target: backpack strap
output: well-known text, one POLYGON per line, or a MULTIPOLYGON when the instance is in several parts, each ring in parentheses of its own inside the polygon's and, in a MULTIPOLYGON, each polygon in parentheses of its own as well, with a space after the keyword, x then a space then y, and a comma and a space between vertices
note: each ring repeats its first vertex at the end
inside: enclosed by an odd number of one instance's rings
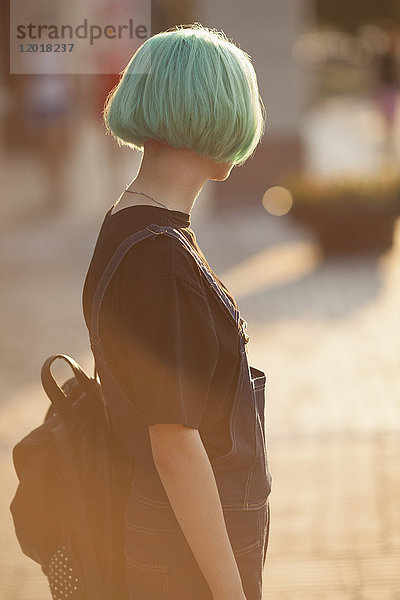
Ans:
POLYGON ((112 278, 123 259, 131 248, 138 243, 146 239, 156 235, 165 235, 178 241, 191 255, 199 267, 205 278, 210 288, 242 334, 245 339, 247 338, 245 331, 246 322, 241 318, 238 310, 221 287, 212 273, 181 232, 174 228, 167 226, 161 226, 156 224, 152 224, 146 228, 127 237, 120 245, 112 257, 101 277, 95 293, 93 300, 91 320, 91 339, 100 341, 99 330, 99 321, 101 304, 109 284, 112 278))
POLYGON ((68 396, 62 388, 58 384, 52 373, 51 368, 53 362, 57 359, 63 359, 71 368, 76 379, 79 383, 82 389, 89 393, 93 389, 94 381, 89 378, 77 362, 70 357, 64 354, 57 354, 49 357, 44 363, 41 370, 41 380, 44 390, 57 411, 67 419, 71 414, 72 408, 68 396))

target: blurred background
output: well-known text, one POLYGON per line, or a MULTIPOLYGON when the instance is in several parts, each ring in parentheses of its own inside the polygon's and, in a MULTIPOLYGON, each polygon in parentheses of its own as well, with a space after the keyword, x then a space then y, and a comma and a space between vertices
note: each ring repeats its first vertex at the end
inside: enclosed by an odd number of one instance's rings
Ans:
MULTIPOLYGON (((400 61, 400 4, 395 0, 368 2, 361 0, 218 0, 153 0, 151 4, 151 34, 175 25, 199 21, 206 26, 222 30, 252 56, 267 114, 266 133, 254 156, 244 166, 234 169, 226 183, 207 182, 192 212, 192 227, 212 267, 234 294, 248 325, 250 362, 268 373, 266 418, 270 467, 273 475, 271 534, 265 573, 264 598, 270 600, 398 600, 400 596, 400 378, 400 269, 400 128, 398 104, 400 61)), ((81 289, 103 215, 137 173, 140 154, 120 147, 105 132, 100 114, 106 97, 119 75, 10 74, 9 4, 1 2, 0 141, 0 248, 1 306, 0 367, 2 397, 0 401, 0 599, 5 600, 44 600, 51 597, 39 567, 20 553, 8 508, 18 483, 11 462, 11 446, 41 422, 49 405, 40 384, 40 367, 49 354, 69 353, 91 372, 92 361, 81 309, 81 289)), ((119 2, 104 0, 90 8, 94 19, 100 6, 111 14, 119 2)), ((113 56, 115 74, 126 66, 113 56)), ((58 2, 67 12, 73 3, 58 2)))

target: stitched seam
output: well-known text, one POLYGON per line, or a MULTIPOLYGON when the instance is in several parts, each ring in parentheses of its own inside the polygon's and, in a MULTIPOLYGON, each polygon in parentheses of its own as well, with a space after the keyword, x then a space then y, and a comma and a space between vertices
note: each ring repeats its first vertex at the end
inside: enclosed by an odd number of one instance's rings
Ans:
POLYGON ((127 528, 132 531, 136 531, 145 533, 158 534, 162 534, 173 535, 182 534, 182 529, 169 529, 155 528, 147 527, 132 523, 125 519, 125 524, 127 528))
POLYGON ((165 600, 169 600, 170 596, 169 594, 169 590, 168 573, 167 566, 165 566, 165 567, 163 570, 163 591, 165 598, 165 600))
POLYGON ((168 508, 172 508, 170 503, 167 502, 150 499, 147 498, 140 495, 137 492, 133 492, 133 497, 137 499, 143 503, 156 507, 168 508))
POLYGON ((229 504, 222 504, 222 507, 224 511, 241 511, 239 512, 257 510, 263 506, 268 502, 268 496, 267 498, 257 503, 248 503, 244 508, 242 503, 236 503, 231 505, 229 504))
POLYGON ((258 542, 253 543, 246 547, 242 549, 237 550, 233 550, 233 552, 235 556, 239 556, 249 552, 254 549, 260 546, 260 540, 256 541, 258 542))
MULTIPOLYGON (((149 499, 140 495, 133 491, 133 497, 146 504, 158 508, 163 508, 167 509, 172 510, 171 504, 160 501, 149 499)), ((221 508, 231 511, 243 511, 243 503, 223 503, 221 508)), ((246 504, 246 509, 253 510, 260 508, 265 505, 268 501, 268 495, 266 498, 258 502, 250 503, 246 504)))
POLYGON ((256 419, 261 435, 261 441, 263 450, 263 454, 266 460, 266 455, 267 453, 265 435, 265 430, 262 426, 261 420, 259 414, 257 413, 256 419))
POLYGON ((126 554, 126 560, 131 564, 139 569, 155 572, 157 572, 161 573, 166 571, 166 565, 158 564, 147 564, 139 562, 134 559, 128 554, 126 554))
POLYGON ((259 427, 261 435, 261 440, 263 451, 264 460, 266 472, 268 476, 271 485, 272 476, 270 471, 268 457, 267 438, 267 434, 266 430, 265 421, 263 426, 260 415, 257 408, 256 422, 257 420, 259 427))
POLYGON ((235 426, 239 407, 244 381, 244 373, 243 362, 241 358, 240 372, 239 375, 239 386, 235 397, 235 401, 232 410, 230 422, 230 433, 232 441, 232 447, 230 451, 226 454, 220 457, 215 458, 210 461, 211 465, 222 463, 232 457, 236 452, 236 445, 235 426))
POLYGON ((245 493, 245 500, 244 505, 248 507, 248 503, 250 492, 251 483, 254 469, 257 459, 257 414, 254 420, 254 442, 255 446, 254 451, 254 458, 250 467, 246 484, 245 493))
POLYGON ((158 573, 162 578, 161 580, 164 600, 169 600, 170 596, 169 591, 168 572, 167 565, 148 565, 144 563, 139 562, 133 559, 126 553, 126 561, 129 565, 134 567, 142 571, 146 571, 152 573, 158 573))

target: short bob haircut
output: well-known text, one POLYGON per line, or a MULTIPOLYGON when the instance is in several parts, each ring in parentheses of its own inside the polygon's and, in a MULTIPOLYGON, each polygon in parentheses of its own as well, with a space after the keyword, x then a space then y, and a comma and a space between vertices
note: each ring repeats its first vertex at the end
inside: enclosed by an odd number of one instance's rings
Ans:
POLYGON ((181 25, 150 37, 138 49, 122 72, 119 82, 108 96, 103 114, 106 127, 120 144, 142 151, 145 140, 158 140, 177 148, 188 148, 219 163, 243 164, 253 153, 264 132, 265 124, 265 108, 259 93, 256 74, 252 65, 250 56, 229 40, 223 31, 211 30, 197 22, 187 26, 181 25))

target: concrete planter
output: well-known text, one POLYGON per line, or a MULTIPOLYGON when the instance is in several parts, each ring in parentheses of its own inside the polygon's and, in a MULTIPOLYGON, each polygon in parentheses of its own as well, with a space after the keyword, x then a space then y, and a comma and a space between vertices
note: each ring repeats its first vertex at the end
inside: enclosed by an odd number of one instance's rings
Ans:
POLYGON ((338 254, 377 252, 383 252, 390 249, 393 242, 394 224, 400 212, 391 207, 379 206, 370 207, 366 209, 346 203, 330 204, 318 204, 306 202, 297 203, 295 199, 290 213, 294 219, 311 230, 316 236, 325 255, 338 254))

